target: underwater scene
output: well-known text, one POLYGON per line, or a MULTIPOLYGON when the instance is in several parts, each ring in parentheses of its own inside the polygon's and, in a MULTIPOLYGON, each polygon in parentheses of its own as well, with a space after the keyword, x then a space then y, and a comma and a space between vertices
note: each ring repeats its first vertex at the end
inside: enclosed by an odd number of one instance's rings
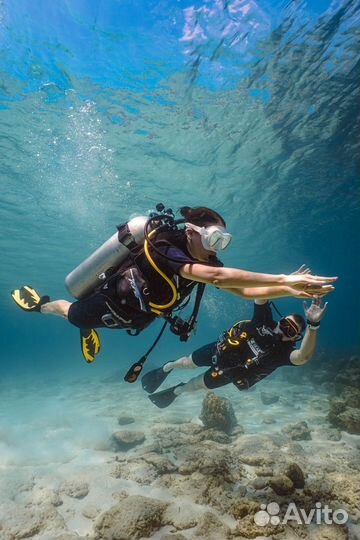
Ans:
POLYGON ((246 540, 360 540, 360 184, 359 180, 360 8, 359 0, 12 0, 0 1, 0 222, 1 226, 0 301, 0 540, 246 540))

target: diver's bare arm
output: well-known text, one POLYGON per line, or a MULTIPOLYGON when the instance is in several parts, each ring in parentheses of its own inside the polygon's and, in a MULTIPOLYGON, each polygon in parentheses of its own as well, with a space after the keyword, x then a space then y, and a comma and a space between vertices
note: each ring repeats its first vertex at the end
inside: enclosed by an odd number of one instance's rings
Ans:
POLYGON ((316 276, 309 274, 293 274, 289 275, 281 274, 276 275, 272 274, 257 273, 240 269, 232 268, 224 268, 214 267, 199 263, 185 264, 180 270, 181 276, 187 279, 213 285, 219 288, 229 289, 249 287, 282 286, 300 284, 316 284, 331 283, 338 278, 332 278, 316 276))
MULTIPOLYGON (((223 288, 224 291, 237 295, 245 299, 254 300, 267 300, 284 297, 293 296, 297 296, 300 292, 287 286, 273 286, 271 287, 255 287, 233 288, 223 288)), ((306 293, 304 293, 306 298, 312 296, 306 293)))
POLYGON ((196 263, 194 264, 185 264, 180 270, 181 276, 187 279, 213 285, 220 288, 229 289, 235 289, 246 286, 259 287, 265 284, 274 285, 278 285, 285 281, 286 276, 281 274, 277 275, 256 273, 234 268, 220 268, 196 263))
POLYGON ((292 364, 298 365, 302 365, 308 362, 312 357, 315 351, 317 340, 317 329, 312 329, 308 326, 304 337, 301 343, 300 348, 291 352, 290 356, 290 360, 292 364))
POLYGON ((245 299, 264 300, 268 300, 285 297, 306 298, 310 298, 314 295, 323 296, 334 290, 334 286, 329 285, 325 286, 305 286, 303 290, 287 286, 257 287, 231 288, 227 289, 222 289, 236 295, 240 296, 245 299))

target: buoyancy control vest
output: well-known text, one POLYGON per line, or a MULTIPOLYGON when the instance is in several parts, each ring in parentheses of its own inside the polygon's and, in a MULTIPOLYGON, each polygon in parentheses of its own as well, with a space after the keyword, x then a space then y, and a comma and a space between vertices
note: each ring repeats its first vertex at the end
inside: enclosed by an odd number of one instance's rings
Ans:
MULTIPOLYGON (((137 245, 122 264, 116 269, 111 268, 106 273, 106 280, 99 286, 98 291, 108 296, 117 311, 126 311, 131 318, 131 328, 139 332, 147 326, 157 317, 170 317, 173 312, 180 307, 189 296, 197 283, 187 280, 176 274, 166 264, 166 258, 149 249, 147 255, 143 246, 137 245)), ((186 242, 184 233, 179 230, 160 234, 161 238, 153 240, 157 248, 176 247, 182 249, 186 242)))
MULTIPOLYGON (((96 291, 104 293, 119 311, 131 315, 129 324, 121 327, 141 331, 157 316, 170 317, 172 311, 180 306, 185 298, 189 297, 196 283, 183 279, 166 266, 166 260, 172 258, 159 252, 158 247, 164 246, 177 247, 186 252, 186 238, 183 230, 179 230, 177 225, 184 222, 183 218, 175 221, 172 211, 159 204, 157 208, 158 213, 152 213, 149 217, 139 216, 117 227, 118 231, 107 241, 68 275, 65 281, 68 289, 76 298, 81 299, 96 291)), ((174 327, 169 327, 185 341, 191 329, 184 320, 184 333, 179 332, 180 320, 177 316, 178 322, 174 327)), ((198 311, 204 286, 202 285, 196 311, 198 311)), ((195 323, 194 317, 192 327, 195 323)))
POLYGON ((290 343, 285 343, 281 341, 281 337, 274 333, 270 327, 263 326, 259 328, 251 321, 239 321, 229 330, 224 333, 218 340, 216 355, 214 359, 214 366, 212 374, 215 377, 220 374, 229 377, 238 387, 241 390, 248 388, 272 372, 277 367, 276 360, 278 352, 286 350, 291 351, 294 346, 290 343))
MULTIPOLYGON (((184 231, 180 230, 176 231, 166 231, 159 234, 155 237, 154 244, 159 251, 155 251, 150 247, 147 254, 145 249, 141 247, 136 248, 132 257, 140 271, 145 281, 149 284, 149 301, 150 309, 155 313, 158 311, 163 312, 172 311, 181 304, 191 293, 197 283, 183 278, 172 269, 165 255, 168 248, 177 248, 185 254, 187 254, 186 243, 186 237, 184 231), (160 249, 164 253, 164 257, 159 253, 160 249), (162 270, 162 274, 159 273, 158 269, 162 270), (164 276, 169 279, 165 281, 164 276)), ((198 262, 189 255, 189 263, 198 262)))

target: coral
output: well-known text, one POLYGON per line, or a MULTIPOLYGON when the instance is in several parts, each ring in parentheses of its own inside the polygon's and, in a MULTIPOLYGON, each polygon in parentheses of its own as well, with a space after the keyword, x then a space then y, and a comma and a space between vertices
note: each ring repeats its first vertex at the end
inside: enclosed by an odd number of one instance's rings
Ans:
POLYGON ((311 440, 311 433, 308 425, 306 421, 302 421, 295 424, 291 424, 289 425, 285 428, 283 428, 282 432, 286 434, 293 440, 311 440))
POLYGON ((161 528, 163 515, 166 508, 167 504, 159 500, 139 495, 134 495, 126 498, 122 501, 100 515, 97 519, 94 526, 94 534, 96 540, 123 540, 127 539, 137 540, 143 537, 148 537, 161 528))
POLYGON ((50 531, 55 531, 59 532, 66 529, 64 518, 58 513, 54 506, 50 505, 35 506, 29 505, 23 506, 10 503, 5 505, 0 505, 0 514, 2 517, 0 527, 0 538, 5 540, 17 540, 25 538, 31 538, 39 534, 44 534, 50 531))
POLYGON ((291 479, 295 488, 300 488, 300 489, 304 488, 305 484, 305 479, 304 474, 302 470, 297 463, 289 463, 286 468, 284 472, 284 475, 291 479))
POLYGON ((206 428, 215 428, 228 434, 230 434, 233 429, 237 424, 237 420, 230 400, 216 396, 213 392, 209 392, 203 400, 202 409, 200 418, 206 428))
POLYGON ((81 499, 87 496, 89 492, 89 487, 88 483, 80 480, 69 480, 64 482, 59 488, 59 492, 64 494, 72 498, 81 499))
POLYGON ((176 502, 169 505, 166 509, 163 515, 162 522, 163 525, 172 525, 175 529, 180 530, 194 527, 198 524, 199 519, 203 512, 203 510, 199 510, 194 504, 184 502, 178 503, 176 502))
POLYGON ((141 485, 148 485, 152 483, 158 476, 156 468, 152 465, 145 462, 141 459, 134 459, 130 460, 125 460, 116 463, 111 472, 111 476, 115 478, 120 478, 136 482, 141 485))
POLYGON ((193 538, 199 538, 209 540, 218 540, 220 539, 225 540, 230 537, 231 532, 230 528, 219 519, 214 513, 210 512, 205 512, 201 517, 195 530, 193 534, 193 538))
POLYGON ((145 434, 141 432, 129 431, 117 431, 112 434, 112 439, 115 444, 117 450, 123 451, 127 451, 133 448, 138 445, 142 444, 145 440, 145 434))
POLYGON ((349 433, 354 434, 360 435, 360 409, 353 408, 348 406, 344 411, 340 413, 335 415, 332 410, 329 414, 328 418, 332 425, 349 433))
POLYGON ((272 489, 277 495, 288 495, 294 492, 294 484, 292 480, 287 476, 284 474, 282 475, 278 475, 273 477, 269 479, 269 485, 272 489))
POLYGON ((232 455, 241 463, 252 466, 271 468, 277 460, 280 444, 276 439, 269 436, 256 434, 258 435, 245 435, 234 441, 232 448, 232 455))

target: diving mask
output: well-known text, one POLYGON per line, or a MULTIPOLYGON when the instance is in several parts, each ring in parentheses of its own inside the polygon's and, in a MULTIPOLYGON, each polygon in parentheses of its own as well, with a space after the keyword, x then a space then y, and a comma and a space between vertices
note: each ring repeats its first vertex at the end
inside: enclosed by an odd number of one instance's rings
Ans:
POLYGON ((282 317, 284 318, 280 319, 279 324, 280 329, 286 337, 293 339, 295 336, 300 335, 298 328, 295 322, 290 319, 286 317, 282 317))
POLYGON ((185 226, 199 233, 201 238, 202 245, 206 250, 216 252, 220 251, 226 248, 230 243, 232 239, 232 235, 229 233, 227 233, 225 228, 221 226, 217 225, 213 225, 205 227, 200 227, 195 225, 191 223, 185 223, 185 226))

